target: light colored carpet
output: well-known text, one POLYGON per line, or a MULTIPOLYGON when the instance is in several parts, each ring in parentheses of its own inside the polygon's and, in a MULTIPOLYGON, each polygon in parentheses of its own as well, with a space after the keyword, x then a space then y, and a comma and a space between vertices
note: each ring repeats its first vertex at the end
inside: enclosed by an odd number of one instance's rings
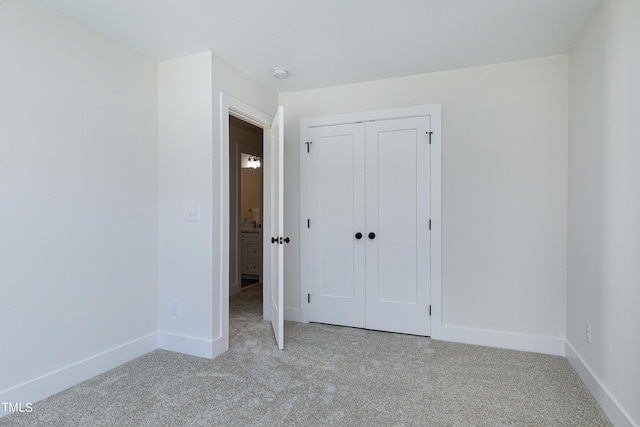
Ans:
POLYGON ((566 360, 560 357, 435 341, 419 337, 316 324, 286 323, 286 348, 283 352, 276 349, 269 323, 261 321, 261 294, 255 285, 231 300, 231 349, 214 360, 210 360, 158 350, 35 404, 33 413, 13 414, 0 419, 0 426, 317 426, 324 425, 365 426, 610 426, 605 416, 566 360))

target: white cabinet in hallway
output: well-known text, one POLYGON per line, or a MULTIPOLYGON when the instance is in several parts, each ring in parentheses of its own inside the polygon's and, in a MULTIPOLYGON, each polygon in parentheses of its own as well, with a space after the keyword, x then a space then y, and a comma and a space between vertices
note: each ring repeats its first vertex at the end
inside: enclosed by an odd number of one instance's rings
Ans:
POLYGON ((252 230, 241 230, 241 272, 242 276, 256 276, 258 279, 262 274, 262 232, 259 228, 252 230))

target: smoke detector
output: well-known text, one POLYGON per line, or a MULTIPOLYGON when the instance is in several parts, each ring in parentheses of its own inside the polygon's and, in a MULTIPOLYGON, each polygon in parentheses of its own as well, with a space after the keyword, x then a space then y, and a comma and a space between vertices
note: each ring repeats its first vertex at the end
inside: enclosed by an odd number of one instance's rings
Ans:
POLYGON ((283 79, 288 77, 289 73, 285 68, 280 67, 276 67, 272 69, 272 74, 274 78, 283 79))

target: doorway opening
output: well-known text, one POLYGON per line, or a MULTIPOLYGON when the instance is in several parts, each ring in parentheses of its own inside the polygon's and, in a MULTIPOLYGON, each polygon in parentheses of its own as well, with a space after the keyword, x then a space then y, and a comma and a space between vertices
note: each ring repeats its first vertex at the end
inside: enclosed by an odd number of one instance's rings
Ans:
POLYGON ((220 335, 214 340, 213 357, 220 355, 229 349, 229 314, 230 266, 232 234, 236 227, 231 227, 231 205, 230 160, 233 156, 229 149, 229 129, 230 117, 234 117, 262 129, 263 140, 262 144, 264 157, 262 223, 263 234, 262 247, 262 319, 270 321, 278 348, 282 349, 284 344, 283 293, 283 237, 277 239, 273 236, 281 236, 283 227, 283 165, 280 160, 283 156, 284 138, 283 108, 279 106, 273 117, 269 116, 221 91, 220 96, 220 157, 222 166, 220 170, 220 222, 214 225, 219 226, 220 237, 219 256, 220 273, 219 280, 214 285, 214 306, 219 307, 218 314, 214 316, 214 327, 220 335))
POLYGON ((263 176, 264 166, 263 146, 264 134, 263 129, 233 116, 229 116, 229 194, 230 198, 229 211, 230 226, 229 253, 229 275, 230 321, 240 316, 262 320, 262 290, 264 274, 263 264, 264 208, 263 176))
POLYGON ((262 283, 263 279, 262 245, 263 235, 263 131, 264 130, 235 117, 229 116, 229 155, 230 210, 229 214, 230 222, 229 296, 237 295, 245 287, 262 283))

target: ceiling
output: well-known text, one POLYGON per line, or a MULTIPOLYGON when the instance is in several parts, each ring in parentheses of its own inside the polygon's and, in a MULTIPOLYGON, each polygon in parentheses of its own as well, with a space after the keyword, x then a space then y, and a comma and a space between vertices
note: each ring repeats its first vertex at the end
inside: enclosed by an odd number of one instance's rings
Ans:
POLYGON ((99 32, 154 59, 163 60, 210 50, 265 85, 278 92, 294 91, 525 59, 566 53, 602 0, 39 0, 45 4, 99 32), (288 68, 291 76, 280 81, 272 77, 271 69, 277 66, 288 68))

